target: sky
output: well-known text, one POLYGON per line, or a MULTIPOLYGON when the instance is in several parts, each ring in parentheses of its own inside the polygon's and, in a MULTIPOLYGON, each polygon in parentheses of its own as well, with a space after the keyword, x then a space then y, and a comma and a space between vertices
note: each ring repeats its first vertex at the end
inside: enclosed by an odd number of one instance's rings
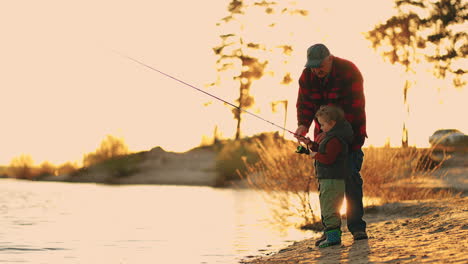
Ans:
MULTIPOLYGON (((211 48, 219 44, 220 29, 216 25, 226 14, 227 0, 193 1, 104 0, 96 1, 29 0, 25 1, 1 1, 0 6, 0 31, 2 35, 0 54, 0 77, 2 126, 0 133, 0 164, 9 164, 13 158, 23 154, 29 154, 37 164, 48 161, 58 165, 67 161, 80 163, 84 154, 94 151, 108 134, 123 138, 131 151, 149 150, 159 145, 168 151, 187 151, 212 136, 216 125, 221 136, 232 137, 235 132, 235 124, 229 108, 203 94, 129 60, 119 54, 132 57, 195 86, 233 102, 237 89, 233 83, 222 83, 219 87, 207 88, 207 84, 216 80, 215 57, 211 48)), ((291 71, 293 82, 287 87, 279 88, 273 77, 258 82, 252 91, 257 103, 251 111, 282 126, 284 121, 284 110, 273 114, 268 104, 274 100, 288 100, 286 128, 296 130, 295 103, 297 92, 297 80, 304 66, 307 47, 318 42, 325 43, 334 55, 353 61, 363 72, 369 137, 365 145, 381 146, 388 140, 394 145, 400 145, 402 120, 404 116, 401 92, 405 78, 400 68, 383 61, 362 34, 394 13, 392 0, 377 1, 367 0, 356 1, 334 0, 330 1, 297 1, 310 11, 308 18, 284 20, 281 29, 292 34, 282 36, 275 31, 258 33, 252 29, 261 22, 254 16, 246 23, 251 25, 251 33, 263 41, 289 41, 296 48, 286 68, 291 71)), ((427 146, 427 138, 438 128, 456 128, 468 133, 468 124, 461 122, 456 116, 461 104, 467 100, 467 89, 453 90, 448 83, 435 79, 427 72, 419 76, 418 83, 410 92, 411 112, 409 123, 410 145, 427 146)), ((278 130, 269 124, 247 117, 242 129, 247 134, 278 130)))

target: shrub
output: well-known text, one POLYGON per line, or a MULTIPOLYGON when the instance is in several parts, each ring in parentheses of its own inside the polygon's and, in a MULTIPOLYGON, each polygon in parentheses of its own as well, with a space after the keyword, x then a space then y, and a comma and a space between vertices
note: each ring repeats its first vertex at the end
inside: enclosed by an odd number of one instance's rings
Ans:
POLYGON ((57 168, 57 174, 60 175, 70 175, 72 174, 78 170, 78 166, 77 165, 70 162, 68 162, 61 165, 57 168))
POLYGON ((45 161, 37 168, 34 177, 35 180, 41 179, 48 176, 52 176, 57 174, 57 169, 54 165, 49 162, 45 161))
POLYGON ((258 135, 251 138, 246 138, 239 140, 232 140, 221 142, 215 145, 215 149, 217 150, 216 163, 215 167, 217 174, 217 186, 223 186, 233 181, 240 179, 239 174, 246 171, 246 165, 255 163, 258 161, 260 153, 257 149, 254 138, 267 137, 264 135, 258 135))
POLYGON ((33 164, 34 164, 33 159, 28 155, 24 155, 24 154, 17 157, 12 159, 12 160, 8 169, 8 175, 11 177, 19 179, 33 179, 34 177, 33 164))
POLYGON ((123 139, 117 138, 108 134, 105 139, 101 143, 99 148, 93 153, 85 154, 83 160, 83 166, 86 167, 108 160, 112 158, 128 154, 129 153, 127 145, 124 143, 123 139))

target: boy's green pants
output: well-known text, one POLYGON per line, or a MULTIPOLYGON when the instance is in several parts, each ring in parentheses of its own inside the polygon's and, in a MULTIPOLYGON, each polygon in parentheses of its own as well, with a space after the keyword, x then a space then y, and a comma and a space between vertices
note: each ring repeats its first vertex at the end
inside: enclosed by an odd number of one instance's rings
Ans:
POLYGON ((336 229, 340 229, 341 223, 340 210, 344 199, 345 191, 345 183, 344 179, 319 179, 319 197, 321 212, 322 222, 325 228, 325 231, 336 229))

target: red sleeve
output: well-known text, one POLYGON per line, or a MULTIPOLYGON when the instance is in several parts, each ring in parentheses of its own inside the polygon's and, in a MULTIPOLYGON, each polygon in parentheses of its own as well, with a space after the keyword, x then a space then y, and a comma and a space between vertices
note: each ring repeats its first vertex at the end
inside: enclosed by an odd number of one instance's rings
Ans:
POLYGON ((351 147, 353 150, 360 149, 364 143, 366 137, 367 137, 366 126, 365 99, 363 85, 363 79, 362 75, 359 70, 354 64, 350 63, 345 75, 348 79, 349 85, 346 90, 348 95, 349 101, 344 105, 344 109, 346 118, 351 124, 353 128, 354 135, 354 139, 352 143, 351 142, 351 147))
POLYGON ((311 91, 307 88, 306 79, 308 79, 307 74, 311 73, 305 68, 302 73, 299 80, 299 88, 297 100, 296 104, 297 114, 298 125, 303 125, 310 129, 311 124, 314 119, 316 110, 316 106, 314 104, 310 99, 310 95, 311 91))
POLYGON ((334 163, 338 155, 342 150, 342 146, 340 140, 336 138, 331 138, 328 142, 325 147, 325 153, 317 153, 314 158, 318 161, 324 164, 330 164, 334 163))

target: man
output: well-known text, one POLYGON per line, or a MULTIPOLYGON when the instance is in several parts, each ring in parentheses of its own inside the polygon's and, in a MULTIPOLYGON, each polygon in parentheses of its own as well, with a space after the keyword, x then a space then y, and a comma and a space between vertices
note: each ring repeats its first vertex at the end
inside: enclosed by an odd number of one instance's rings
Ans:
MULTIPOLYGON (((366 223, 362 218, 364 214, 362 198, 363 199, 362 182, 360 171, 364 155, 361 148, 367 136, 366 129, 365 100, 363 89, 363 78, 359 70, 352 62, 333 56, 324 44, 315 44, 307 49, 307 62, 299 80, 299 92, 296 106, 297 110, 298 126, 295 136, 298 138, 307 134, 317 111, 323 105, 337 105, 344 111, 346 120, 351 124, 354 135, 353 140, 349 147, 349 153, 348 162, 350 170, 349 176, 345 180, 345 194, 347 202, 347 225, 355 240, 367 239, 366 228, 366 223)), ((321 132, 319 123, 315 120, 314 138, 321 132)), ((326 238, 322 236, 316 243, 322 242, 326 238)))

